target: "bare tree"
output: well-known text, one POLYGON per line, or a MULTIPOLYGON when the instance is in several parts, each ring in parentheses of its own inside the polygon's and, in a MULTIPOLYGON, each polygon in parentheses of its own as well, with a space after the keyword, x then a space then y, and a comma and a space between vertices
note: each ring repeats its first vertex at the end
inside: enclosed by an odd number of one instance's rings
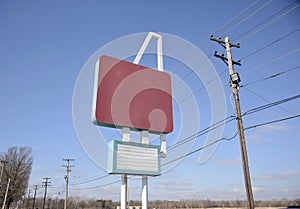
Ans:
POLYGON ((6 188, 7 183, 10 178, 10 183, 7 198, 6 204, 6 208, 9 208, 11 204, 15 201, 21 200, 23 195, 25 195, 32 167, 33 159, 31 155, 32 151, 30 147, 10 147, 8 151, 0 156, 1 159, 5 159, 5 166, 3 172, 2 183, 3 185, 0 191, 0 204, 3 205, 3 199, 6 188))

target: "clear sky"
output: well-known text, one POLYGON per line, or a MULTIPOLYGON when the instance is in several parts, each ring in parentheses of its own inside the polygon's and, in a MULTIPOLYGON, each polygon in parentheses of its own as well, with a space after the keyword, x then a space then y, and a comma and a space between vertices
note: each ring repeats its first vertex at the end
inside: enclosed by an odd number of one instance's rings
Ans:
MULTIPOLYGON (((196 130, 183 132, 183 136, 189 136, 209 126, 213 120, 211 112, 217 111, 212 103, 218 98, 224 98, 225 103, 219 108, 227 111, 218 115, 221 119, 234 114, 234 109, 226 64, 213 56, 215 50, 220 54, 225 53, 225 49, 215 42, 209 40, 211 33, 217 38, 228 35, 233 43, 241 42, 241 48, 232 48, 234 60, 241 59, 242 67, 234 66, 241 77, 240 97, 242 112, 273 102, 300 94, 300 68, 299 64, 300 52, 300 14, 299 1, 289 0, 284 1, 272 0, 241 1, 237 0, 219 1, 130 1, 125 3, 121 1, 15 1, 1 0, 0 5, 0 85, 1 92, 0 152, 5 152, 10 146, 30 146, 33 150, 34 162, 30 182, 30 189, 35 185, 39 185, 38 195, 42 195, 41 183, 44 177, 51 177, 51 185, 48 193, 49 197, 64 197, 64 177, 63 158, 75 158, 70 176, 70 195, 75 196, 119 200, 120 187, 119 176, 107 176, 104 168, 99 165, 93 157, 106 161, 107 156, 94 138, 88 146, 95 147, 95 153, 86 153, 81 145, 82 139, 77 135, 73 122, 73 110, 76 81, 80 81, 80 73, 86 70, 85 64, 93 54, 117 39, 126 36, 132 37, 136 34, 143 38, 146 33, 152 31, 168 36, 175 36, 198 49, 205 63, 194 69, 187 67, 183 61, 165 57, 165 71, 172 75, 172 88, 174 92, 188 88, 192 95, 181 93, 174 101, 174 133, 167 136, 167 147, 185 138, 177 134, 183 126, 197 120, 196 130), (220 82, 224 94, 220 95, 209 92, 209 83, 203 80, 209 68, 215 70, 217 77, 213 77, 215 82, 220 82), (197 112, 192 112, 188 97, 196 102, 197 112)), ((159 177, 149 178, 149 199, 246 199, 245 193, 238 136, 229 141, 222 141, 208 153, 204 153, 207 159, 199 158, 201 151, 190 155, 172 166, 159 177)), ((246 137, 253 190, 255 199, 264 199, 283 198, 294 199, 300 197, 300 121, 300 117, 246 130, 246 137)), ((245 127, 300 114, 300 105, 299 98, 243 117, 245 127)), ((129 199, 140 200, 141 180, 137 176, 129 180, 129 199)), ((221 136, 229 138, 237 132, 235 120, 225 124, 221 136)), ((205 140, 219 140, 204 135, 189 144, 188 150, 195 150, 205 145, 205 140)), ((115 130, 106 129, 99 129, 107 141, 122 138, 115 130)), ((168 162, 189 152, 183 145, 171 153, 164 162, 168 162)), ((153 57, 149 56, 142 60, 141 64, 156 68, 153 57)), ((180 52, 181 48, 175 44, 165 50, 180 52)), ((189 62, 197 58, 197 53, 186 54, 189 62)), ((141 44, 143 39, 136 39, 136 44, 141 44)), ((95 69, 87 69, 90 73, 95 69)))

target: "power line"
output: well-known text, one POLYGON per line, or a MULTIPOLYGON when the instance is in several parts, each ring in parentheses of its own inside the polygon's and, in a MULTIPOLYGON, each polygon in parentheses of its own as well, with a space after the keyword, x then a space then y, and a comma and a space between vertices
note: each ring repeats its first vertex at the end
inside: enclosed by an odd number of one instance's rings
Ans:
POLYGON ((247 34, 248 34, 256 28, 268 21, 269 21, 273 18, 278 15, 282 12, 288 8, 292 5, 298 2, 298 0, 297 0, 293 2, 284 8, 269 16, 262 21, 257 24, 251 28, 241 34, 237 37, 232 40, 234 41, 236 41, 240 38, 247 34))
POLYGON ((201 147, 186 154, 182 156, 176 158, 161 165, 162 166, 163 166, 167 165, 171 163, 179 160, 190 155, 200 151, 213 145, 221 141, 226 140, 228 141, 233 139, 239 134, 237 133, 232 136, 233 137, 228 138, 224 137, 217 140, 211 143, 201 147))
POLYGON ((181 103, 182 104, 192 97, 192 96, 196 94, 206 87, 206 88, 214 81, 227 71, 227 69, 225 70, 220 73, 215 77, 210 80, 205 84, 203 85, 199 88, 194 91, 189 95, 182 100, 181 103))
MULTIPOLYGON (((200 151, 221 141, 225 140, 229 141, 235 138, 238 134, 239 133, 237 133, 232 136, 233 137, 228 138, 224 137, 217 140, 211 143, 201 147, 182 156, 176 158, 161 165, 164 166, 168 164, 172 163, 190 155, 200 151)), ((255 128, 266 125, 274 123, 282 122, 283 121, 293 119, 299 117, 300 117, 300 114, 296 115, 284 118, 279 119, 266 122, 250 126, 245 128, 244 130, 247 130, 255 128)))
POLYGON ((183 140, 179 141, 179 142, 169 146, 169 147, 166 148, 169 150, 171 150, 188 142, 205 134, 215 129, 220 127, 221 126, 225 125, 225 124, 234 120, 235 120, 235 118, 234 116, 230 116, 226 118, 222 120, 221 120, 214 124, 206 128, 205 128, 198 132, 188 137, 183 140))
MULTIPOLYGON (((174 144, 169 146, 167 150, 171 150, 186 143, 215 129, 236 119, 235 118, 234 116, 229 116, 222 120, 221 120, 214 124, 210 126, 205 128, 198 132, 174 144)), ((298 99, 300 98, 300 95, 295 95, 297 96, 294 96, 287 98, 274 102, 267 104, 266 104, 246 111, 241 115, 244 116, 258 112, 272 107, 281 104, 298 99)))
MULTIPOLYGON (((249 18, 262 9, 269 4, 272 0, 270 0, 250 15, 238 24, 238 25, 245 21, 245 19, 248 19, 249 18)), ((193 92, 193 93, 183 100, 184 101, 191 97, 191 96, 195 94, 199 91, 204 88, 204 86, 200 88, 193 92)), ((188 73, 184 76, 183 80, 184 80, 192 74, 192 71, 188 73)), ((175 86, 174 88, 175 88, 182 82, 178 82, 175 86)), ((244 11, 247 10, 246 8, 245 10, 243 10, 240 14, 244 11)), ((216 33, 216 31, 212 33, 212 34, 216 33)), ((256 1, 253 5, 258 2, 256 1)), ((250 5, 248 8, 249 8, 252 6, 250 5)), ((225 24, 224 25, 224 26, 228 24, 227 23, 225 24)), ((228 23, 230 22, 232 21, 228 21, 228 23)), ((292 34, 287 34, 290 35, 292 34)), ((211 80, 212 81, 215 79, 211 80)), ((239 16, 238 14, 237 16, 239 16)), ((233 19, 235 19, 234 17, 233 19)), ((223 26, 222 27, 223 29, 223 26)))
POLYGON ((238 26, 254 15, 269 4, 270 2, 271 4, 272 0, 269 0, 269 1, 257 9, 241 21, 235 25, 233 26, 222 35, 223 36, 227 34, 233 30, 238 26))
POLYGON ((257 80, 249 83, 243 84, 245 85, 240 85, 240 88, 251 85, 262 82, 263 81, 275 78, 286 73, 293 71, 300 68, 300 66, 295 66, 297 67, 294 67, 288 70, 284 71, 274 74, 271 75, 267 77, 260 79, 257 80))
POLYGON ((299 117, 300 117, 300 114, 296 115, 294 115, 292 116, 279 119, 266 122, 250 126, 245 128, 245 130, 247 130, 255 128, 262 126, 269 125, 269 124, 281 122, 287 120, 293 119, 299 117))
POLYGON ((92 176, 86 177, 83 178, 73 182, 71 185, 79 183, 83 181, 88 181, 92 179, 98 178, 98 177, 103 175, 103 174, 107 172, 104 171, 100 173, 92 176))
POLYGON ((212 35, 214 35, 223 28, 234 20, 246 11, 252 7, 261 0, 257 0, 251 4, 246 8, 238 13, 238 14, 233 17, 220 27, 213 32, 212 35))
POLYGON ((298 99, 300 98, 300 94, 298 95, 297 95, 287 98, 274 102, 267 104, 254 108, 251 109, 243 113, 242 116, 243 116, 251 114, 267 109, 271 107, 277 106, 277 105, 281 104, 298 99))
POLYGON ((241 40, 239 41, 240 43, 243 42, 253 36, 257 33, 264 29, 272 24, 276 22, 281 18, 295 10, 296 8, 300 6, 300 4, 299 4, 295 6, 286 12, 276 18, 272 21, 270 22, 266 25, 258 29, 241 40))
MULTIPOLYGON (((182 81, 177 82, 179 83, 174 84, 174 88, 173 86, 172 91, 173 91, 181 84, 183 80, 185 80, 192 74, 193 74, 194 71, 192 70, 186 74, 181 80, 182 81)), ((200 63, 199 66, 204 63, 208 61, 208 59, 206 59, 200 63)), ((209 58, 213 55, 210 55, 206 58, 209 58)))
POLYGON ((116 183, 121 182, 121 180, 118 180, 108 183, 92 187, 80 188, 73 188, 70 190, 86 190, 95 189, 111 185, 116 183))
POLYGON ((65 193, 65 188, 64 187, 66 186, 63 185, 59 187, 55 187, 60 189, 56 189, 53 193, 52 191, 51 196, 55 195, 56 194, 60 194, 61 195, 65 193))
POLYGON ((264 46, 254 51, 242 58, 239 60, 244 60, 249 57, 263 50, 264 49, 265 49, 284 39, 293 34, 299 31, 300 29, 300 28, 299 28, 295 30, 283 36, 282 36, 279 38, 264 46))
MULTIPOLYGON (((246 90, 251 93, 263 100, 267 102, 271 102, 265 98, 257 93, 245 87, 242 89, 246 90)), ((294 113, 289 110, 287 110, 287 109, 280 106, 277 106, 278 108, 284 111, 285 111, 290 114, 294 115, 294 113)))
POLYGON ((100 177, 88 180, 76 183, 70 184, 73 186, 87 183, 102 179, 111 175, 107 174, 105 175, 104 175, 100 177))
POLYGON ((247 73, 251 72, 255 70, 257 70, 257 69, 272 63, 279 60, 284 58, 299 51, 300 51, 300 48, 298 48, 285 54, 275 58, 269 61, 267 61, 267 62, 260 65, 252 68, 248 70, 247 69, 247 73))

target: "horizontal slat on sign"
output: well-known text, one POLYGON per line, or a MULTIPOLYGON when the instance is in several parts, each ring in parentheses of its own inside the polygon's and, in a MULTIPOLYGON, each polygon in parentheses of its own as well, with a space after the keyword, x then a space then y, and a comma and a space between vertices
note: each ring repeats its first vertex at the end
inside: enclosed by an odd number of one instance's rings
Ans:
POLYGON ((157 149, 146 148, 142 147, 130 146, 119 144, 117 146, 117 169, 126 170, 137 170, 146 171, 157 172, 158 170, 158 162, 157 149))

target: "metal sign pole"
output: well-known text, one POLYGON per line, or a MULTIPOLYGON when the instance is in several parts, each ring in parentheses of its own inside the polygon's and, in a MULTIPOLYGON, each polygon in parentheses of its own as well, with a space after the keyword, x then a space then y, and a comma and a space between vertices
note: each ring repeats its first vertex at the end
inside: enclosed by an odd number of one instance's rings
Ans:
MULTIPOLYGON (((148 176, 144 175, 142 177, 142 209, 148 209, 148 176)), ((144 130, 140 132, 140 139, 142 144, 149 144, 149 132, 145 130, 144 130)))
MULTIPOLYGON (((126 209, 127 201, 127 175, 125 174, 123 174, 121 178, 121 199, 120 203, 121 205, 121 209, 126 209)), ((128 127, 123 127, 122 130, 122 141, 130 142, 130 128, 128 127)))

